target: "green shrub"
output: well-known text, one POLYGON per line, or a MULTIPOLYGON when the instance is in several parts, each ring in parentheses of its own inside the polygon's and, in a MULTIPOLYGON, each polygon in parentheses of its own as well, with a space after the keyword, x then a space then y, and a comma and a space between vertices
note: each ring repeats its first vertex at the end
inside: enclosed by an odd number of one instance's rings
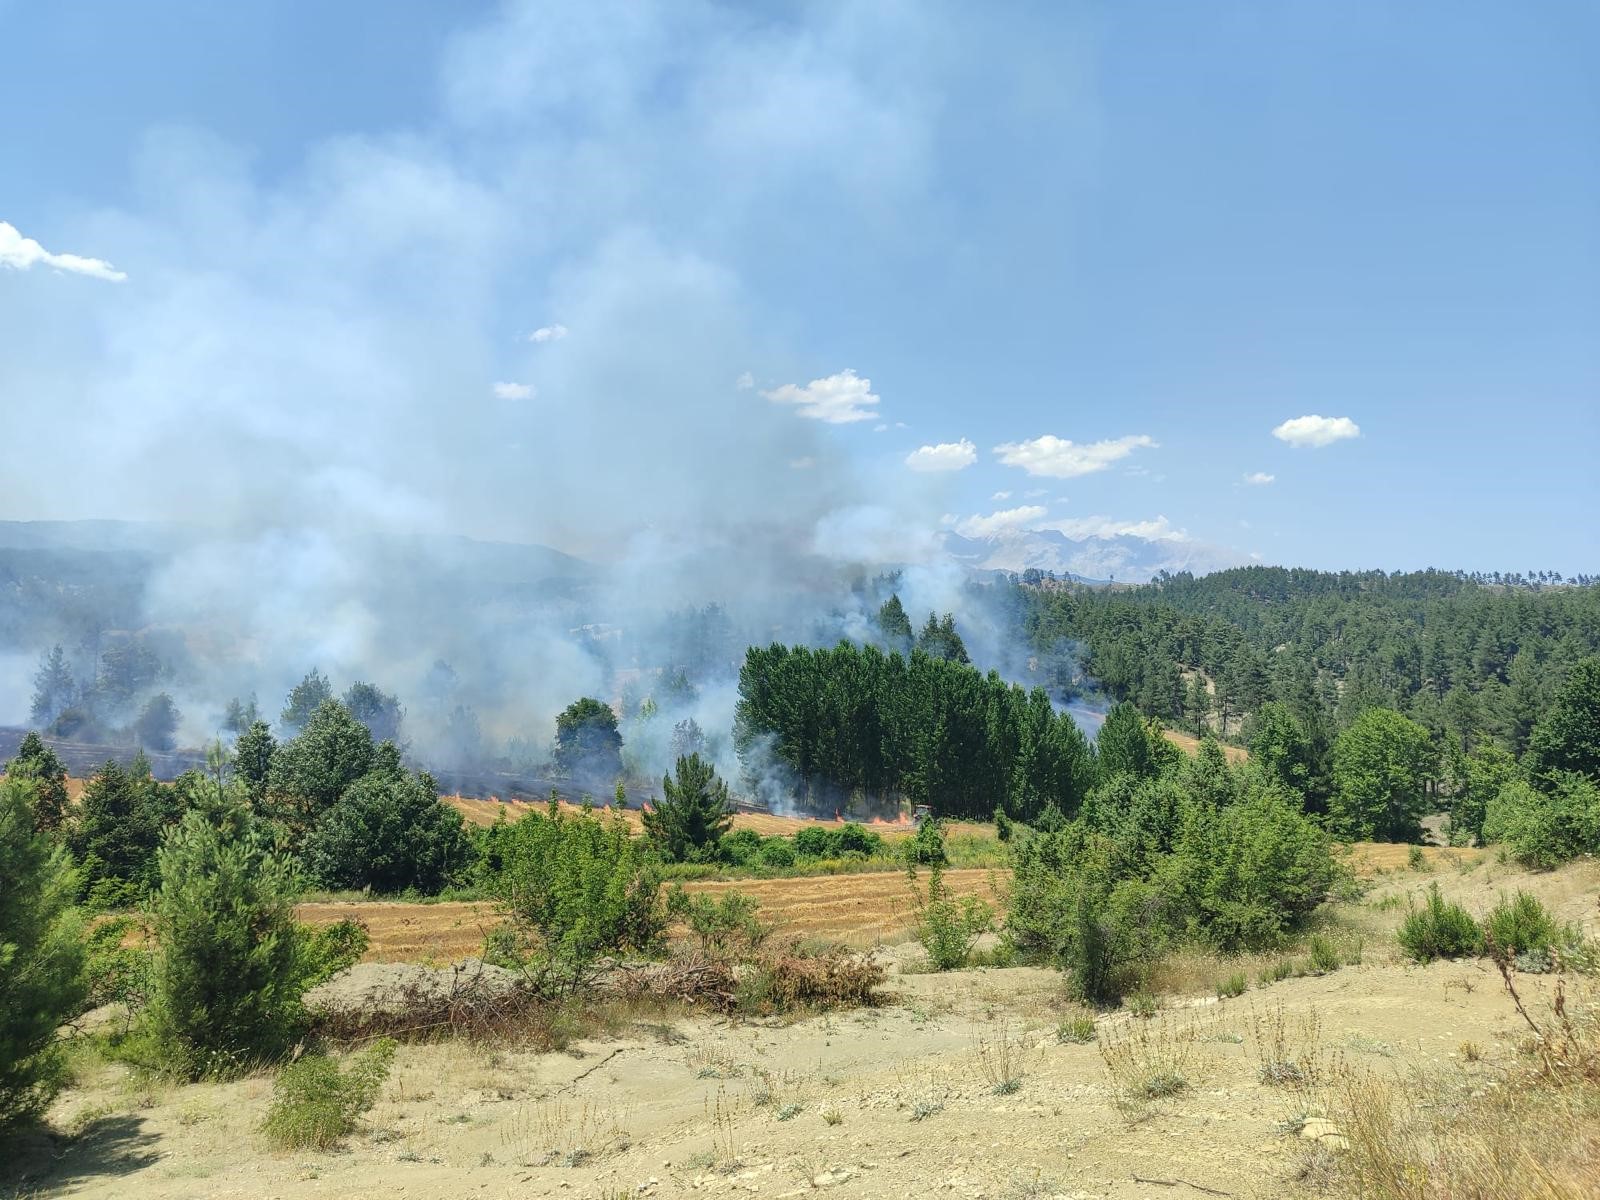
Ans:
POLYGON ((371 942, 367 926, 358 921, 345 919, 320 928, 302 927, 304 967, 307 987, 314 987, 361 960, 371 942))
MULTIPOLYGON (((759 833, 750 829, 736 829, 723 836, 719 844, 719 853, 723 860, 732 865, 742 867, 760 859, 767 844, 772 841, 786 841, 786 839, 763 839, 759 833)), ((792 853, 795 848, 791 844, 789 847, 792 853)))
POLYGON ((156 944, 148 1025, 166 1067, 188 1077, 233 1073, 282 1055, 300 1033, 306 1016, 300 1000, 309 980, 305 935, 292 914, 298 887, 289 861, 268 850, 264 836, 243 807, 215 813, 215 820, 193 810, 165 835, 159 855, 161 885, 154 898, 153 922, 156 944))
POLYGON ((1535 896, 1525 891, 1518 891, 1513 899, 1503 895, 1484 920, 1484 942, 1494 954, 1514 956, 1533 955, 1548 956, 1550 951, 1573 940, 1572 931, 1563 927, 1535 896))
POLYGON ((1484 840, 1503 844, 1507 852, 1521 864, 1537 869, 1550 869, 1583 853, 1600 849, 1600 791, 1592 781, 1578 775, 1558 775, 1542 782, 1543 786, 1537 788, 1523 779, 1513 780, 1489 802, 1484 823, 1484 840))
POLYGON ((763 865, 780 869, 793 867, 797 861, 794 846, 787 840, 781 837, 774 837, 766 840, 761 846, 760 859, 763 865))
POLYGON ((1058 1042, 1065 1044, 1086 1044, 1096 1039, 1096 1025, 1093 1013, 1084 1008, 1074 1008, 1058 1023, 1057 1034, 1058 1042))
POLYGON ((335 1060, 319 1054, 308 1055, 281 1068, 274 1083, 274 1098, 262 1127, 270 1141, 285 1149, 330 1149, 356 1128, 359 1117, 371 1109, 390 1071, 396 1044, 388 1038, 379 1040, 353 1058, 343 1071, 335 1060))
POLYGON ((148 947, 123 945, 136 923, 133 917, 124 915, 101 920, 91 927, 85 940, 85 981, 87 990, 83 1006, 87 1010, 118 1002, 133 1012, 142 1009, 148 1001, 154 957, 148 947))
POLYGON ((1127 1007, 1131 1016, 1141 1019, 1152 1019, 1161 1006, 1159 998, 1149 991, 1141 990, 1130 995, 1127 1000, 1127 1007))
POLYGON ((1427 864, 1425 855, 1421 846, 1413 843, 1408 849, 1408 868, 1414 871, 1420 871, 1425 869, 1427 864))
POLYGON ((588 811, 572 814, 552 802, 545 814, 530 813, 508 827, 502 846, 502 869, 489 883, 514 925, 527 963, 537 968, 544 986, 564 993, 583 983, 596 960, 604 954, 651 950, 658 944, 666 922, 658 862, 645 845, 631 838, 626 824, 619 815, 603 820, 588 811))
POLYGON ((668 861, 715 861, 720 841, 732 825, 732 804, 726 783, 718 777, 712 764, 697 753, 677 758, 674 775, 662 777, 662 796, 644 811, 642 820, 646 836, 668 861))
MULTIPOLYGON (((918 889, 916 860, 908 859, 907 876, 918 910, 917 936, 935 970, 942 971, 956 969, 966 965, 978 938, 993 927, 993 913, 989 905, 976 896, 953 896, 943 881, 943 846, 941 838, 938 858, 929 866, 926 892, 918 889)), ((932 821, 923 828, 937 828, 932 821)))
POLYGON ((684 922, 704 953, 717 957, 725 957, 734 952, 750 952, 760 947, 772 933, 772 927, 758 918, 759 903, 742 892, 728 891, 718 899, 704 894, 690 895, 678 884, 667 894, 667 911, 670 917, 684 922))
POLYGON ((72 905, 78 882, 65 852, 46 833, 36 830, 32 780, 0 778, 0 1129, 35 1116, 49 1101, 62 1082, 63 1066, 56 1030, 80 1010, 85 991, 81 921, 72 905))
POLYGON ((1430 887, 1426 902, 1422 908, 1411 907, 1396 935, 1406 955, 1418 963, 1427 963, 1440 958, 1457 958, 1476 954, 1482 947, 1482 933, 1476 921, 1461 907, 1442 898, 1438 884, 1430 887))
POLYGON ((1235 997, 1243 994, 1247 988, 1247 978, 1244 972, 1240 971, 1231 974, 1218 983, 1216 991, 1219 999, 1235 997))
POLYGON ((1308 959, 1311 972, 1317 974, 1326 974, 1337 970, 1343 963, 1342 955, 1329 939, 1322 935, 1313 935, 1308 942, 1308 959))
POLYGON ((391 745, 385 744, 373 755, 378 765, 347 788, 317 820, 304 847, 303 858, 310 873, 329 889, 370 889, 381 894, 412 890, 430 896, 465 874, 472 861, 472 844, 464 830, 462 814, 439 800, 437 786, 429 775, 404 772, 391 745))
POLYGON ((1014 824, 1003 808, 995 808, 994 819, 997 839, 1002 842, 1009 842, 1013 836, 1014 824))

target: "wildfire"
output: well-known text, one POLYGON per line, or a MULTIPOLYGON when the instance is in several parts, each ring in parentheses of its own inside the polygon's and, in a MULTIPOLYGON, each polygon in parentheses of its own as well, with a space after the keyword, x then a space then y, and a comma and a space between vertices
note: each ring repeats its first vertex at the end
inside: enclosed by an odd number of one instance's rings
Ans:
POLYGON ((907 827, 912 824, 911 818, 906 814, 902 812, 893 820, 875 816, 868 821, 868 825, 896 828, 907 827))

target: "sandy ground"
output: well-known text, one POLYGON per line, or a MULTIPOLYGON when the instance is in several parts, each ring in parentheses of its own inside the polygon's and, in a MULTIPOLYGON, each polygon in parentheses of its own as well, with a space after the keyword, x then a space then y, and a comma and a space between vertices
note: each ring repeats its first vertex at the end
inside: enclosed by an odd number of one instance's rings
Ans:
MULTIPOLYGON (((266 1074, 223 1085, 151 1087, 114 1065, 99 1067, 55 1103, 50 1119, 58 1134, 25 1144, 10 1170, 15 1194, 147 1200, 212 1197, 293 1200, 316 1198, 798 1196, 822 1190, 842 1197, 949 1195, 1007 1200, 1055 1196, 1102 1200, 1207 1195, 1191 1185, 1240 1198, 1300 1195, 1296 1174, 1308 1144, 1280 1124, 1306 1112, 1306 1096, 1260 1083, 1261 1025, 1281 1013, 1301 1051, 1396 1075, 1454 1065, 1494 1080, 1518 1026, 1491 969, 1479 961, 1419 967, 1400 963, 1388 938, 1373 939, 1362 964, 1320 977, 1285 980, 1232 999, 1174 1000, 1149 1024, 1118 1013, 1100 1017, 1100 1037, 1118 1043, 1140 1029, 1188 1046, 1190 1089, 1132 1118, 1120 1110, 1099 1046, 1059 1043, 1054 1033, 1063 1002, 1059 975, 1034 968, 984 969, 947 974, 893 974, 880 1008, 784 1023, 673 1016, 635 1023, 614 1039, 546 1055, 453 1042, 405 1047, 368 1126, 337 1152, 275 1152, 257 1132, 272 1090, 266 1074), (1003 1042, 1012 1046, 1022 1082, 1014 1094, 996 1095, 982 1058, 1003 1042), (1481 1047, 1483 1062, 1464 1063, 1465 1042, 1481 1047)), ((1419 891, 1432 882, 1479 911, 1504 890, 1527 886, 1568 918, 1595 922, 1600 863, 1534 876, 1487 862, 1384 874, 1358 915, 1378 929, 1399 919, 1383 897, 1419 891)), ((883 952, 896 968, 915 952, 883 952)))

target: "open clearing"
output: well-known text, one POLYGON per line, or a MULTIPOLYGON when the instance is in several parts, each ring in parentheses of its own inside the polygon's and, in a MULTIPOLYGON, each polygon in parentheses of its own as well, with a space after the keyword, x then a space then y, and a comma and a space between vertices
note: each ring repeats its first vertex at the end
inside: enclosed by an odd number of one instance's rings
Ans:
MULTIPOLYGON (((35 1134, 0 1171, 0 1194, 142 1200, 367 1198, 801 1196, 820 1191, 843 1197, 940 1195, 989 1200, 1316 1196, 1301 1174, 1329 1151, 1296 1132, 1321 1101, 1316 1087, 1273 1087, 1262 1082, 1263 1028, 1280 1019, 1301 1062, 1374 1072, 1406 1097, 1421 1073, 1460 1072, 1468 1087, 1492 1087, 1512 1061, 1521 1023, 1484 960, 1416 966, 1400 962, 1390 932, 1400 915, 1387 897, 1419 894, 1431 884, 1480 913, 1502 892, 1525 887, 1594 934, 1600 865, 1592 861, 1537 875, 1465 855, 1452 864, 1439 853, 1421 870, 1382 870, 1366 900, 1344 912, 1368 937, 1362 963, 1321 976, 1287 979, 1221 1002, 1201 982, 1146 1024, 1121 1011, 1100 1016, 1097 1035, 1109 1045, 1130 1045, 1141 1031, 1182 1048, 1186 1089, 1128 1110, 1096 1044, 1061 1043, 1055 1031, 1065 1004, 1060 975, 1038 968, 979 969, 945 974, 900 973, 920 956, 912 946, 878 950, 892 972, 880 1007, 797 1020, 729 1020, 671 1011, 638 1013, 613 1037, 546 1054, 456 1040, 401 1046, 393 1074, 364 1128, 334 1152, 270 1150, 258 1130, 273 1088, 266 1072, 225 1084, 168 1085, 139 1078, 122 1065, 92 1062, 49 1113, 53 1134, 35 1134), (994 1067, 998 1047, 1006 1046, 1016 1089, 996 1093, 994 1067)), ((697 885, 757 889, 773 911, 851 895, 842 905, 890 904, 859 889, 902 887, 899 876, 871 875, 697 885)), ((424 915, 471 906, 320 905, 313 918, 356 908, 391 952, 408 937, 428 955, 460 934, 390 931, 388 912, 424 915)), ((1524 977, 1525 992, 1548 994, 1546 981, 1524 977)), ((972 889, 987 872, 961 872, 960 886, 972 889)), ((1559 1195, 1600 1196, 1597 1182, 1559 1195)))

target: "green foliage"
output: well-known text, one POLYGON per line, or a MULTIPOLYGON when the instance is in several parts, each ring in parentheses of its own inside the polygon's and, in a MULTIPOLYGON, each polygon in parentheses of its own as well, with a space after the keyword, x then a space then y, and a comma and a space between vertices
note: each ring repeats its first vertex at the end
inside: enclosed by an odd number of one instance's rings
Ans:
POLYGON ((1003 808, 996 808, 994 814, 994 821, 997 839, 1002 842, 1010 842, 1014 832, 1014 823, 1003 808))
POLYGON ((65 852, 36 827, 32 780, 0 778, 0 1130, 37 1115, 62 1083, 62 1062, 55 1034, 59 1025, 79 1011, 84 995, 82 926, 72 902, 78 885, 65 852))
POLYGON ((32 780, 31 794, 36 828, 54 831, 62 826, 68 812, 67 771, 58 756, 46 746, 38 733, 29 731, 22 740, 14 757, 5 764, 4 773, 8 778, 32 780))
POLYGON ((1343 965, 1343 957, 1331 941, 1325 936, 1318 934, 1311 937, 1307 943, 1308 964, 1313 974, 1327 974, 1337 970, 1343 965))
POLYGON ((1545 778, 1543 789, 1517 778, 1504 786, 1487 807, 1483 830, 1485 841, 1502 844, 1508 854, 1524 865, 1538 869, 1550 869, 1583 853, 1600 850, 1600 789, 1588 778, 1568 773, 1545 778))
POLYGON ((1137 780, 1152 778, 1159 772, 1158 751, 1153 742, 1151 731, 1145 719, 1131 703, 1122 702, 1111 709, 1096 739, 1096 757, 1101 778, 1110 781, 1123 774, 1137 780))
POLYGON ((516 929, 529 941, 529 962, 544 973, 551 987, 563 990, 578 986, 601 954, 649 950, 658 945, 665 921, 658 864, 644 844, 633 840, 622 818, 601 819, 588 812, 573 815, 552 802, 546 814, 530 813, 506 828, 500 847, 502 867, 489 885, 505 907, 516 929))
POLYGON ((357 780, 320 816, 305 844, 303 856, 307 868, 324 886, 335 889, 370 889, 379 893, 394 893, 410 889, 431 896, 462 875, 472 862, 472 847, 459 812, 439 800, 437 787, 430 775, 407 773, 395 762, 387 762, 357 780))
POLYGON ((57 643, 42 658, 39 670, 34 677, 35 689, 31 701, 30 719, 37 727, 51 726, 60 715, 74 705, 78 690, 62 647, 57 643))
POLYGON ((98 921, 89 928, 84 945, 85 956, 84 977, 87 992, 82 1006, 85 1011, 111 1003, 123 1003, 131 1013, 142 1009, 148 1000, 152 981, 153 954, 146 946, 123 944, 137 927, 134 917, 123 915, 98 921))
POLYGON ((583 697, 569 705, 558 717, 556 725, 555 762, 557 769, 571 779, 611 782, 623 774, 621 755, 622 738, 618 730, 616 717, 608 705, 594 698, 583 697))
POLYGON ((781 869, 792 867, 797 863, 797 855, 792 842, 780 837, 765 839, 760 850, 760 862, 765 866, 781 869))
POLYGON ((301 954, 303 975, 307 989, 314 987, 359 962, 370 944, 368 928, 359 921, 344 919, 325 926, 313 928, 301 926, 302 950, 301 954))
POLYGON ((667 912, 672 919, 684 922, 704 953, 724 959, 735 952, 749 953, 759 948, 771 934, 773 928, 759 919, 757 901, 744 893, 730 890, 718 898, 702 894, 690 895, 678 884, 667 895, 667 912))
POLYGON ((173 750, 175 743, 175 735, 179 724, 180 714, 171 696, 163 691, 148 699, 133 723, 132 730, 137 744, 143 748, 163 752, 173 750))
POLYGON ((1541 778, 1565 772, 1600 782, 1600 657, 1589 657, 1578 663, 1571 671, 1549 710, 1541 717, 1531 733, 1528 748, 1528 766, 1531 774, 1541 778))
POLYGON ((1094 1041, 1096 1037, 1096 1025, 1093 1013, 1077 1007, 1059 1022, 1057 1030, 1057 1041, 1064 1044, 1086 1044, 1094 1041))
POLYGON ((676 760, 676 778, 664 776, 662 780, 663 795, 641 816, 645 833, 668 861, 714 861, 719 843, 732 824, 732 807, 726 783, 718 777, 711 763, 694 754, 676 760))
MULTIPOLYGON (((989 905, 976 895, 954 896, 943 880, 944 858, 941 836, 939 857, 927 865, 928 880, 925 889, 919 888, 916 858, 907 859, 907 874, 918 914, 917 936, 933 968, 939 972, 966 966, 978 937, 993 928, 993 912, 989 905)), ((922 827, 939 832, 938 823, 930 821, 922 827)))
POLYGON ((1329 806, 1333 832, 1348 840, 1411 841, 1421 837, 1420 820, 1427 806, 1426 784, 1436 770, 1437 756, 1426 729, 1398 713, 1378 707, 1363 711, 1336 740, 1333 752, 1334 793, 1329 806))
POLYGON ((358 681, 352 684, 343 695, 342 702, 353 717, 367 727, 374 741, 380 743, 386 741, 399 743, 404 710, 395 695, 384 692, 373 684, 358 681))
POLYGON ((1242 995, 1247 989, 1248 985, 1247 978, 1243 971, 1237 971, 1226 977, 1217 984, 1216 992, 1219 999, 1232 998, 1242 995))
POLYGON ((333 806, 349 787, 373 768, 376 749, 370 732, 337 700, 324 700, 307 719, 297 736, 278 747, 272 757, 265 807, 282 829, 289 847, 298 848, 323 814, 333 806))
POLYGON ((1510 956, 1547 952, 1572 940, 1569 933, 1533 894, 1520 890, 1511 899, 1502 894, 1497 904, 1484 919, 1484 943, 1492 953, 1510 956))
POLYGON ((155 884, 157 876, 156 854, 164 829, 180 815, 180 803, 173 789, 153 780, 141 757, 129 770, 110 760, 89 781, 68 832, 68 843, 82 868, 84 887, 91 895, 102 880, 110 883, 99 888, 102 900, 134 901, 155 884))
POLYGON ((164 837, 159 856, 161 885, 152 902, 156 949, 148 1025, 165 1067, 188 1078, 231 1074, 280 1056, 296 1039, 305 1023, 301 997, 310 979, 304 934, 292 915, 297 887, 290 862, 272 852, 247 811, 238 807, 209 815, 193 810, 164 837))
POLYGON ((891 594, 890 598, 882 604, 877 613, 877 626, 888 650, 908 655, 913 645, 914 633, 911 621, 897 594, 891 594))
POLYGON ((1199 942, 1225 952, 1273 946, 1295 930, 1327 896, 1337 876, 1326 836, 1291 797, 1255 769, 1243 768, 1227 790, 1240 792, 1239 800, 1221 807, 1187 794, 1172 775, 1140 782, 1123 772, 1097 793, 1082 815, 1058 833, 1040 833, 1016 846, 1007 933, 1024 954, 1059 962, 1070 971, 1069 986, 1081 999, 1111 1003, 1138 977, 1144 965, 1175 941, 1199 942))
POLYGON ((967 665, 971 661, 955 626, 953 614, 947 612, 941 620, 931 611, 927 621, 918 636, 915 649, 933 659, 967 665))
POLYGON ((1476 921, 1460 906, 1443 899, 1436 883, 1430 887, 1425 904, 1419 909, 1413 904, 1397 932, 1397 938, 1405 954, 1416 962, 1427 963, 1441 958, 1448 959, 1470 956, 1478 953, 1482 945, 1482 933, 1476 921))
POLYGON ((1255 714, 1249 726, 1248 746, 1252 760, 1265 776, 1293 794, 1305 795, 1313 791, 1316 778, 1315 752, 1310 738, 1291 707, 1280 701, 1267 701, 1255 714))
POLYGON ((1460 759, 1460 776, 1451 805, 1449 830, 1452 843, 1463 844, 1469 837, 1481 843, 1485 840, 1485 823, 1490 803, 1509 784, 1517 778, 1517 764, 1513 754, 1492 743, 1486 743, 1470 755, 1460 759))
POLYGON ((297 734, 307 726, 316 712, 326 703, 333 699, 333 693, 327 679, 314 667, 291 691, 279 719, 280 727, 291 737, 297 734))
POLYGON ((274 1082, 274 1097, 262 1128, 269 1140, 283 1149, 331 1149, 356 1129, 359 1117, 372 1108, 389 1074, 396 1047, 394 1041, 385 1037, 352 1058, 343 1071, 335 1060, 319 1054, 308 1055, 282 1067, 274 1082))
POLYGON ((251 722, 237 738, 233 758, 238 778, 245 787, 252 803, 259 803, 267 790, 278 745, 265 721, 257 719, 251 722))
POLYGON ((1043 689, 1025 690, 963 664, 916 650, 908 658, 872 647, 843 644, 823 650, 778 645, 749 648, 742 671, 733 742, 748 770, 790 785, 809 810, 827 812, 846 810, 857 796, 936 804, 943 815, 986 820, 1002 798, 1010 815, 1028 822, 1050 803, 1074 813, 1094 779, 1089 745, 1070 717, 1056 712, 1043 689))

